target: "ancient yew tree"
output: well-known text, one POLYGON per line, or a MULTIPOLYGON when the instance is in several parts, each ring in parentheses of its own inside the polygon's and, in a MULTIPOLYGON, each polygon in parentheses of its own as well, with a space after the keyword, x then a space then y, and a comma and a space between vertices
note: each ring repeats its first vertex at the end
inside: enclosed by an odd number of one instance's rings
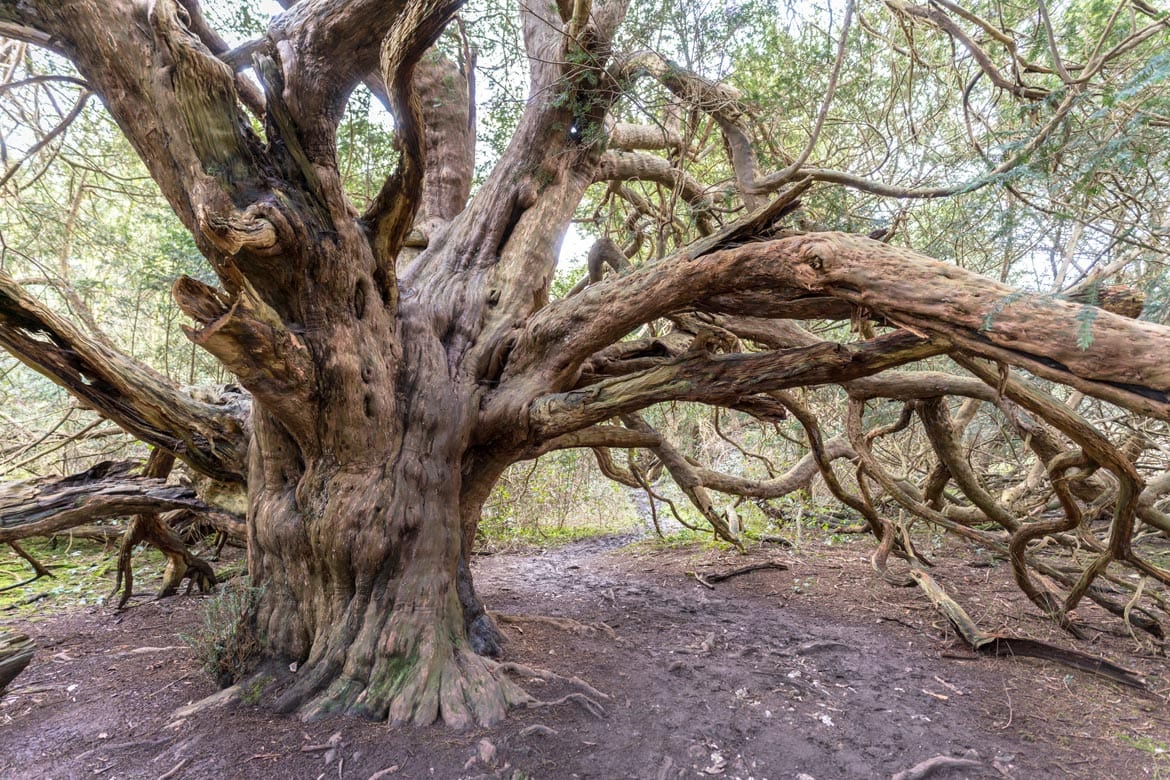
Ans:
MULTIPOLYGON (((529 74, 528 98, 508 140, 476 186, 472 49, 453 24, 460 0, 301 0, 272 18, 262 35, 230 48, 194 0, 0 0, 0 35, 46 50, 75 67, 80 99, 99 97, 219 280, 213 285, 184 276, 173 287, 192 341, 221 361, 248 393, 206 394, 182 388, 45 306, 7 275, 0 276, 0 345, 126 431, 217 483, 246 483, 248 571, 262 592, 253 619, 268 654, 299 666, 275 704, 284 711, 341 711, 403 723, 490 724, 527 696, 501 673, 499 635, 475 593, 467 563, 485 500, 507 466, 561 448, 593 448, 606 474, 638 486, 647 474, 614 461, 612 449, 648 451, 722 537, 736 532, 713 492, 764 500, 790 492, 819 471, 834 495, 860 513, 878 542, 875 566, 892 581, 891 554, 922 568, 896 515, 909 513, 1010 557, 1020 585, 1042 611, 1075 630, 1075 607, 1087 597, 1153 633, 1169 575, 1133 550, 1139 520, 1170 531, 1134 463, 1143 447, 1123 447, 1045 389, 1064 385, 1143 420, 1170 421, 1170 328, 1136 319, 1129 293, 1088 284, 1064 296, 1028 294, 962 267, 913 252, 912 204, 988 189, 1029 201, 1028 183, 1014 176, 1049 148, 1067 150, 1103 95, 1154 134, 1167 120, 1133 96, 1162 83, 1152 75, 1129 92, 1106 79, 1141 70, 1132 58, 1166 42, 1165 14, 1122 1, 1068 54, 1070 33, 1053 27, 1045 5, 1022 4, 1007 21, 943 3, 850 4, 833 22, 802 136, 775 136, 743 93, 621 37, 627 0, 520 3, 518 13, 529 74), (890 94, 951 88, 962 97, 976 155, 929 181, 886 180, 882 162, 839 171, 823 162, 858 139, 827 142, 843 65, 879 53, 915 64, 924 39, 942 41, 954 80, 892 85, 890 94), (701 467, 655 429, 641 411, 671 401, 699 402, 772 422, 794 415, 807 433, 812 456, 789 473, 760 481, 701 467), (394 119, 396 151, 374 196, 358 200, 345 190, 337 127, 356 88, 381 99, 394 119), (965 426, 982 403, 1030 447, 1040 472, 1013 497, 995 495, 961 450, 965 426), (575 216, 620 208, 625 220, 606 225, 587 279, 561 298, 551 294, 562 238, 575 216), (845 190, 895 204, 877 237, 817 229, 801 201, 845 190), (937 459, 921 487, 889 472, 870 445, 918 417, 937 459), (796 388, 838 384, 847 400, 841 437, 831 438, 796 388), (1075 574, 1033 560, 1030 546, 1046 534, 1064 544, 1075 535, 1089 558, 1075 574), (1096 586, 1111 564, 1130 566, 1152 582, 1141 605, 1096 586), (1017 111, 1026 133, 994 153, 978 142, 995 112, 1017 111), (865 404, 881 398, 905 404, 898 424, 865 430, 865 404), (965 373, 891 369, 949 355, 965 373), (1028 514, 1026 496, 1060 499, 1057 517, 1028 514), (832 461, 855 460, 857 479, 843 484, 832 461), (861 35, 872 55, 845 54, 861 35), (660 104, 629 100, 651 90, 660 104), (843 324, 808 330, 799 321, 843 324)), ((1164 254, 1165 222, 1141 236, 1127 231, 1109 250, 1164 254)), ((109 504, 107 514, 199 507, 200 499, 171 489, 165 503, 109 504)), ((14 541, 33 519, 5 511, 0 541, 14 541)), ((905 167, 917 148, 909 136, 884 159, 905 167)), ((1124 171, 1103 178, 1097 193, 1126 190, 1124 171)), ((24 495, 62 495, 44 484, 24 495)), ((840 99, 865 102, 864 86, 840 99)), ((1080 222, 1122 220, 1092 212, 1080 222)), ((103 513, 98 492, 87 516, 103 513)))

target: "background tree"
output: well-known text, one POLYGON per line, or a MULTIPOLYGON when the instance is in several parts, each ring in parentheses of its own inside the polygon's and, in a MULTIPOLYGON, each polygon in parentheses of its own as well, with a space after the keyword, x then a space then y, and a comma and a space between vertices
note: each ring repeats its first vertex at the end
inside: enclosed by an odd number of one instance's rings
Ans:
MULTIPOLYGON (((587 1, 520 7, 517 44, 502 24, 479 42, 464 23, 440 43, 459 2, 302 0, 265 23, 248 16, 256 36, 231 48, 197 2, 0 2, 0 34, 9 35, 7 92, 38 89, 52 112, 12 111, 26 154, 4 183, 58 172, 65 129, 97 95, 215 276, 182 275, 173 287, 191 341, 216 358, 249 393, 195 392, 181 385, 165 343, 162 374, 106 334, 64 270, 43 281, 83 325, 56 314, 7 274, 0 278, 0 345, 126 431, 216 482, 247 483, 249 574, 264 589, 253 617, 270 654, 300 663, 277 708, 351 712, 402 723, 490 724, 527 696, 502 674, 498 634, 474 593, 467 562, 484 504, 508 465, 563 448, 592 448, 605 475, 639 487, 663 470, 717 534, 735 541, 737 523, 715 492, 764 501, 792 492, 818 473, 834 496, 860 514, 878 542, 874 566, 890 580, 889 555, 904 557, 929 593, 932 581, 891 506, 1010 557, 1019 585, 1044 612, 1076 632, 1075 607, 1087 597, 1157 635, 1166 592, 1153 583, 1121 601, 1095 584, 1116 561, 1165 586, 1170 576, 1141 554, 1136 519, 1170 530, 1137 464, 1170 416, 1169 329, 1138 319, 1136 284, 1158 290, 1165 239, 1165 15, 1142 3, 930 5, 896 2, 799 12, 760 2, 705 13, 698 6, 587 1), (786 473, 727 474, 690 459, 650 407, 677 401, 716 406, 768 425, 799 423, 812 453, 786 473), (496 73, 523 63, 529 84, 524 105, 486 123, 493 160, 476 177, 474 62, 481 45, 496 73), (1032 450, 1029 475, 998 496, 970 462, 990 424, 1032 450), (564 229, 576 218, 606 235, 586 281, 553 299, 554 276, 564 229), (1073 575, 1036 557, 1036 541, 1043 537, 1093 553, 1073 575), (901 466, 874 441, 905 433, 915 418, 920 454, 901 466), (839 437, 799 387, 838 386, 839 437), (1096 427, 1075 409, 1084 395, 1112 405, 1125 419, 1096 427), (360 113, 368 93, 394 118, 393 146, 360 113), (892 370, 946 355, 969 373, 892 370), (858 463, 852 480, 833 471, 844 457, 858 463), (66 90, 77 110, 63 109, 47 90, 66 90), (615 459, 613 449, 649 454, 615 459)), ((24 231, 64 257, 90 195, 77 174, 63 236, 24 231)), ((0 526, 0 542, 18 539, 33 521, 10 510, 0 526)), ((187 238, 160 222, 156 235, 186 247, 187 238)))

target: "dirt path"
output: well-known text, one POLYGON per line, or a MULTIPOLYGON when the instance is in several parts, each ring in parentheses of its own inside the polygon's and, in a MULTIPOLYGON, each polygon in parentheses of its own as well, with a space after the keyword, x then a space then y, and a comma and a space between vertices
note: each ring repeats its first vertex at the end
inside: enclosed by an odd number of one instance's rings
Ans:
MULTIPOLYGON (((612 539, 591 541, 536 555, 495 555, 477 561, 477 581, 490 608, 504 616, 533 615, 570 619, 575 624, 525 618, 504 623, 510 660, 582 679, 608 695, 604 719, 571 704, 520 712, 497 729, 454 735, 440 728, 392 731, 378 724, 335 719, 306 724, 240 705, 168 729, 173 710, 214 690, 176 634, 198 623, 197 599, 146 602, 119 617, 94 609, 23 625, 43 649, 0 706, 0 778, 208 778, 366 778, 392 768, 383 778, 816 778, 887 778, 937 756, 968 759, 968 767, 932 773, 930 777, 1154 777, 1170 772, 1163 750, 1170 742, 1165 700, 1127 698, 1112 684, 1034 662, 969 658, 934 627, 934 614, 910 591, 893 591, 870 575, 859 548, 798 556, 771 549, 747 557, 689 550, 638 554, 612 539), (686 572, 722 571, 765 559, 781 560, 792 568, 754 572, 707 589, 686 572), (336 751, 302 749, 325 745, 334 733, 342 744, 336 751)), ((524 685, 540 698, 553 699, 576 690, 562 683, 527 680, 524 685)), ((1125 660, 1160 681, 1165 659, 1132 657, 1125 660)))

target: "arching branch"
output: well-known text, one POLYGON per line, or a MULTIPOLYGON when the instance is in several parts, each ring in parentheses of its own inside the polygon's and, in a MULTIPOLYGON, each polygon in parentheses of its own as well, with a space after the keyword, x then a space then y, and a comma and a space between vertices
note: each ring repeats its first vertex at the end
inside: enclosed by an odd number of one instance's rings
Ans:
POLYGON ((1114 315, 1099 309, 1015 290, 963 269, 869 239, 840 233, 815 233, 715 250, 698 256, 685 252, 621 277, 589 286, 581 294, 554 303, 533 317, 511 355, 496 399, 504 407, 527 404, 531 398, 509 397, 508 377, 515 373, 537 370, 555 387, 569 385, 584 360, 644 322, 740 291, 757 289, 790 301, 809 294, 836 299, 916 333, 936 335, 968 352, 1020 367, 1144 414, 1170 419, 1170 368, 1156 357, 1170 347, 1170 329, 1114 315))
POLYGON ((674 167, 668 159, 640 152, 625 152, 609 151, 603 155, 594 173, 594 182, 642 180, 655 182, 677 190, 683 201, 690 207, 701 234, 711 233, 711 212, 715 206, 711 190, 685 171, 674 167))

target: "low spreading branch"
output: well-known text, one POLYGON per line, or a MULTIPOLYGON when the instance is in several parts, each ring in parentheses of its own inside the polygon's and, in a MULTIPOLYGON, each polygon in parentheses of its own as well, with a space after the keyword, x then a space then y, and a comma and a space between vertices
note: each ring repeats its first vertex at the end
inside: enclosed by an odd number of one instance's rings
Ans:
POLYGON ((682 400, 728 405, 748 396, 771 390, 849 380, 944 352, 947 346, 902 332, 868 342, 846 345, 829 342, 810 347, 759 354, 710 355, 702 351, 665 362, 658 367, 603 381, 589 387, 540 398, 532 405, 529 422, 535 437, 541 440, 583 428, 622 413, 634 411, 659 402, 682 400))
POLYGON ((143 513, 154 513, 177 509, 188 509, 212 513, 216 510, 202 502, 190 488, 169 484, 159 479, 130 476, 131 463, 104 462, 84 472, 64 478, 32 480, 6 484, 0 494, 0 544, 33 536, 42 536, 97 520, 143 513))

